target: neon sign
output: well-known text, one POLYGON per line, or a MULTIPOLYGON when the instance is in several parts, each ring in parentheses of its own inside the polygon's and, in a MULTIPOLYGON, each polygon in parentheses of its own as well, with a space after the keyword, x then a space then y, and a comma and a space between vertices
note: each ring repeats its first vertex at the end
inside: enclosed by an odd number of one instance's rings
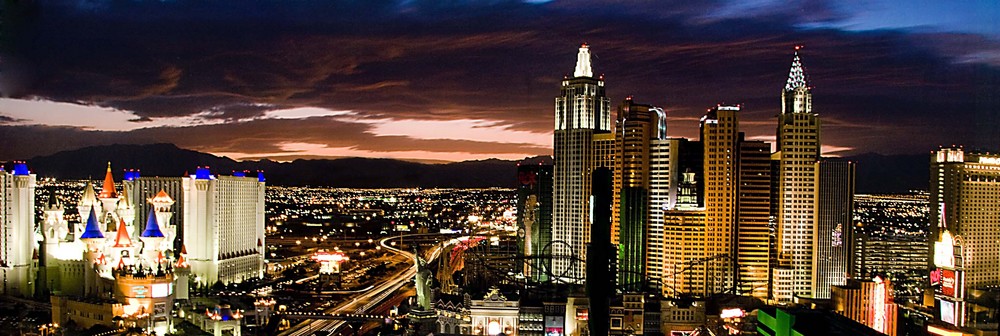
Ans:
POLYGON ((953 238, 948 230, 945 230, 942 234, 940 240, 934 243, 934 262, 935 266, 939 267, 954 268, 954 249, 953 238))
POLYGON ((1000 157, 986 157, 980 156, 978 162, 981 164, 985 164, 1000 165, 1000 157))
POLYGON ((941 294, 952 297, 956 297, 957 288, 955 287, 958 285, 956 276, 955 271, 945 269, 941 271, 941 294))
POLYGON ((838 223, 834 230, 832 231, 831 238, 831 247, 841 247, 843 244, 842 231, 843 233, 843 227, 842 223, 838 223))
POLYGON ((148 293, 148 289, 144 286, 140 285, 136 285, 132 287, 132 291, 135 298, 145 298, 147 293, 148 293))
POLYGON ((940 309, 941 320, 952 325, 956 324, 955 313, 955 304, 949 301, 941 300, 940 303, 940 309))
POLYGON ((745 311, 739 308, 733 308, 729 309, 723 309, 720 313, 720 318, 722 319, 737 318, 741 318, 745 316, 745 311))
POLYGON ((872 328, 882 333, 886 333, 887 326, 886 315, 887 306, 886 301, 887 294, 886 289, 886 283, 879 277, 875 277, 874 281, 876 284, 872 301, 873 301, 872 318, 872 328))

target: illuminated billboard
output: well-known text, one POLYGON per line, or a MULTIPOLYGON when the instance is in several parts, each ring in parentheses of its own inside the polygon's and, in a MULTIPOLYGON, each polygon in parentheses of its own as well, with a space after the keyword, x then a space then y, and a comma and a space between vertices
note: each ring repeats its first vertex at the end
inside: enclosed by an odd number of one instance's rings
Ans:
POLYGON ((888 306, 887 308, 888 295, 886 287, 887 284, 879 277, 875 277, 874 281, 876 285, 873 297, 872 296, 871 322, 870 327, 881 333, 888 333, 887 331, 889 322, 888 319, 888 306))
POLYGON ((956 324, 955 313, 955 303, 944 300, 940 300, 940 306, 941 320, 952 325, 956 324))
POLYGON ((589 318, 589 309, 585 308, 577 308, 576 311, 576 319, 579 320, 588 320, 589 318))
POLYGON ((930 281, 930 286, 935 287, 933 286, 938 286, 941 284, 942 270, 940 269, 933 269, 935 270, 931 270, 929 277, 930 281))
POLYGON ((169 296, 170 292, 170 288, 171 284, 167 283, 163 283, 161 284, 153 284, 151 287, 151 296, 154 298, 160 298, 169 296))
POLYGON ((132 287, 132 297, 139 298, 146 298, 147 296, 148 290, 145 286, 141 285, 135 285, 133 286, 132 287))
POLYGON ((723 309, 720 313, 720 318, 722 319, 741 318, 746 316, 744 315, 746 315, 744 310, 739 308, 732 308, 730 309, 723 309))
POLYGON ((945 230, 941 235, 940 240, 934 243, 934 266, 951 268, 955 267, 955 263, 954 259, 955 253, 954 241, 952 236, 949 231, 945 230))
POLYGON ((946 269, 940 269, 940 287, 936 288, 936 293, 945 296, 955 298, 964 298, 964 275, 962 271, 946 269))
POLYGON ((951 270, 941 270, 941 280, 942 284, 941 289, 942 294, 953 297, 955 296, 955 287, 956 285, 955 272, 951 270))
MULTIPOLYGON (((545 336, 563 336, 565 327, 565 315, 550 315, 546 314, 544 317, 545 336)), ((544 307, 549 311, 550 306, 544 307)), ((561 308, 565 309, 565 307, 557 307, 561 308)))

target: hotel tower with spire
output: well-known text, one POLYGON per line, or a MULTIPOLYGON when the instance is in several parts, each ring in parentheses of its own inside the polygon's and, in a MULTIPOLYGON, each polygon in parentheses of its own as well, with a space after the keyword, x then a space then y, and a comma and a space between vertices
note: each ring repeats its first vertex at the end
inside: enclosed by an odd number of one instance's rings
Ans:
POLYGON ((591 171, 603 160, 599 160, 595 143, 595 136, 613 139, 611 133, 610 101, 605 92, 603 76, 595 77, 591 65, 591 56, 589 46, 584 44, 579 48, 576 67, 573 76, 564 78, 560 96, 555 99, 554 169, 553 180, 553 214, 551 255, 575 257, 552 258, 552 273, 557 281, 569 283, 582 283, 584 278, 586 247, 590 240, 590 209, 589 198, 591 194, 591 171))
POLYGON ((777 151, 771 158, 777 161, 776 179, 777 213, 777 267, 774 271, 773 283, 774 297, 780 301, 789 300, 794 296, 815 297, 814 246, 818 188, 817 180, 818 170, 816 163, 820 158, 820 122, 817 115, 812 111, 811 92, 799 53, 800 47, 796 47, 788 79, 782 93, 782 108, 778 120, 776 143, 777 151))

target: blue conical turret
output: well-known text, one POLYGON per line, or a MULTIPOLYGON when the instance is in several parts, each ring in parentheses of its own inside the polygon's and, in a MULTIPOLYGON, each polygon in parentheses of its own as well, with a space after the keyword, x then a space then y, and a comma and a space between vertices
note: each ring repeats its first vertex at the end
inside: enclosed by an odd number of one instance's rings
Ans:
POLYGON ((105 238, 98 224, 97 216, 95 211, 92 207, 89 216, 87 220, 85 230, 80 237, 82 239, 101 239, 105 238))
POLYGON ((155 211, 151 210, 149 213, 145 229, 141 234, 140 237, 153 238, 161 238, 165 237, 161 230, 159 226, 155 215, 155 211))

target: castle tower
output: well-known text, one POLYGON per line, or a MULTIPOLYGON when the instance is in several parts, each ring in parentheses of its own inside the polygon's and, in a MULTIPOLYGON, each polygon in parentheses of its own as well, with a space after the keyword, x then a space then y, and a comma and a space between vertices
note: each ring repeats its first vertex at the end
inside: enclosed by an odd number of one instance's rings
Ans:
POLYGON ((106 212, 114 211, 117 205, 119 198, 116 190, 110 163, 109 161, 101 192, 97 196, 102 205, 102 209, 106 212))
POLYGON ((43 209, 43 223, 42 231, 46 248, 46 256, 44 257, 47 265, 51 264, 59 245, 59 243, 66 240, 68 232, 68 223, 64 217, 64 205, 59 201, 54 192, 50 192, 50 196, 43 209))
POLYGON ((186 248, 182 245, 180 253, 174 265, 175 287, 175 299, 181 300, 185 300, 189 299, 189 278, 191 271, 186 259, 186 248))
MULTIPOLYGON (((101 209, 97 206, 99 203, 92 183, 88 181, 84 189, 80 199, 76 206, 81 220, 88 218, 91 212, 95 212, 95 216, 97 216, 101 213, 101 209)), ((81 224, 74 227, 74 241, 80 241, 81 237, 85 231, 85 225, 81 224)))
POLYGON ((112 250, 114 257, 118 259, 115 267, 120 268, 134 265, 135 261, 133 255, 134 248, 127 227, 127 223, 124 219, 120 219, 118 228, 115 235, 114 245, 112 245, 112 250))
POLYGON ((135 218, 135 207, 129 195, 128 187, 127 189, 123 183, 123 188, 118 203, 117 201, 116 212, 120 220, 122 220, 127 224, 123 227, 126 229, 129 236, 133 236, 135 229, 132 224, 135 218))
POLYGON ((175 202, 162 188, 154 197, 147 199, 148 203, 152 204, 159 227, 165 238, 164 250, 168 250, 174 247, 173 243, 177 236, 176 225, 170 225, 173 212, 169 211, 171 207, 175 202))
POLYGON ((84 253, 85 269, 84 280, 84 293, 87 295, 93 295, 98 285, 98 263, 103 262, 103 255, 102 248, 106 242, 105 236, 101 230, 97 218, 96 209, 92 207, 89 216, 87 217, 85 229, 81 235, 79 240, 86 245, 84 253))
POLYGON ((165 236, 159 227, 155 211, 150 211, 147 221, 145 229, 140 236, 140 239, 143 243, 143 258, 148 261, 150 265, 159 263, 162 255, 162 244, 165 240, 165 236))

